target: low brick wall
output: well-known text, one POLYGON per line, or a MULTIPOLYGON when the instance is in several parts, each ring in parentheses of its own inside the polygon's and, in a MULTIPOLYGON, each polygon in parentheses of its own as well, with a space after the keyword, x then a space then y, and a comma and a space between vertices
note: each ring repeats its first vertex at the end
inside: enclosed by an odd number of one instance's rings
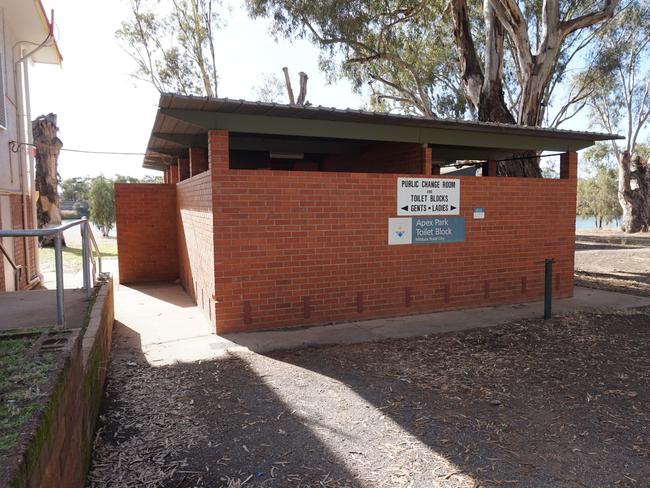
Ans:
POLYGON ((7 484, 11 488, 53 487, 78 488, 85 486, 85 480, 90 460, 96 422, 102 397, 104 382, 109 361, 112 331, 114 318, 113 281, 109 280, 101 285, 91 312, 87 330, 72 329, 68 347, 51 395, 37 422, 36 430, 26 446, 7 484))

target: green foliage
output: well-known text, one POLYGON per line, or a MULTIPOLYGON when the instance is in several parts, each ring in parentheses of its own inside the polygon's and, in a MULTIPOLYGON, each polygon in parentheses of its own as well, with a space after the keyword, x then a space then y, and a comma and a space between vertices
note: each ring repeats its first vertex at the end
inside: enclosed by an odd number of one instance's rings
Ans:
MULTIPOLYGON (((275 36, 308 38, 321 49, 320 66, 331 80, 347 77, 359 93, 368 87, 372 95, 369 108, 451 118, 477 118, 477 105, 468 94, 462 78, 465 67, 459 60, 461 48, 454 36, 455 23, 451 11, 451 4, 466 3, 472 40, 481 64, 485 61, 486 17, 483 2, 477 0, 343 0, 247 0, 250 16, 272 18, 275 36)), ((574 97, 553 103, 555 90, 564 83, 567 73, 578 58, 577 54, 587 45, 593 26, 587 26, 566 36, 556 58, 548 59, 553 65, 552 76, 542 87, 543 96, 539 103, 543 109, 559 104, 557 117, 546 117, 547 123, 554 125, 572 117, 575 112, 565 108, 580 102, 574 97)), ((506 33, 501 65, 503 70, 500 76, 508 109, 517 121, 526 77, 519 64, 517 50, 512 38, 506 33)), ((525 47, 533 57, 537 54, 548 26, 544 24, 543 6, 554 1, 526 0, 515 2, 522 14, 530 45, 525 47)), ((556 0, 561 23, 590 14, 602 7, 601 3, 590 0, 556 0)))
POLYGON ((114 179, 115 183, 138 183, 142 182, 139 179, 135 177, 116 174, 114 179))
POLYGON ((81 217, 88 217, 89 215, 89 204, 87 200, 83 200, 85 201, 78 201, 73 205, 73 209, 76 214, 81 217))
POLYGON ((610 149, 606 143, 599 143, 584 151, 581 162, 581 171, 584 175, 578 182, 577 214, 585 218, 595 218, 596 227, 601 227, 603 223, 609 223, 621 218, 622 210, 618 201, 618 170, 617 163, 613 158, 610 149))
POLYGON ((116 34, 125 49, 135 61, 137 66, 135 77, 151 82, 159 92, 174 92, 190 95, 201 95, 216 96, 218 79, 215 54, 214 33, 222 25, 218 11, 221 6, 220 0, 172 0, 164 3, 157 0, 130 0, 131 19, 124 21, 116 34))
POLYGON ((641 143, 637 143, 635 147, 635 151, 642 159, 642 160, 647 162, 650 161, 650 145, 641 143))
MULTIPOLYGON (((647 61, 650 56, 650 3, 646 0, 630 0, 626 5, 612 20, 596 33, 589 53, 590 69, 575 78, 575 83, 589 89, 588 103, 590 120, 593 126, 611 132, 623 132, 626 137, 624 149, 634 152, 640 134, 650 115, 650 65, 647 61)), ((613 154, 617 157, 621 149, 612 143, 613 154)))
POLYGON ((130 183, 135 184, 139 183, 152 184, 162 184, 163 180, 162 176, 158 176, 146 175, 141 178, 131 176, 123 175, 116 174, 114 178, 114 183, 130 183))
POLYGON ((594 218, 596 223, 596 227, 602 227, 603 223, 609 223, 614 221, 620 219, 622 213, 617 196, 618 187, 617 178, 617 171, 604 165, 600 165, 595 168, 595 175, 585 178, 580 178, 578 182, 577 214, 584 218, 594 218))
POLYGON ((254 96, 256 100, 269 103, 281 103, 284 97, 286 97, 285 86, 279 76, 274 73, 266 73, 262 75, 261 74, 259 83, 253 87, 254 96))
POLYGON ((61 188, 61 198, 64 200, 68 200, 77 202, 80 201, 87 201, 90 184, 90 178, 86 177, 74 177, 63 180, 60 184, 61 188))
POLYGON ((89 197, 90 211, 90 220, 101 230, 103 235, 107 237, 115 222, 115 199, 113 182, 102 176, 98 176, 92 180, 89 197))
POLYGON ((140 179, 140 183, 157 184, 163 184, 163 177, 159 176, 145 175, 144 177, 140 179))
POLYGON ((460 85, 452 31, 449 22, 440 22, 445 15, 446 2, 441 0, 423 2, 415 0, 395 1, 326 0, 317 2, 306 0, 287 1, 279 0, 248 0, 250 15, 270 17, 274 20, 274 33, 279 36, 309 38, 321 48, 320 65, 331 81, 342 76, 351 80, 355 89, 360 93, 367 85, 373 94, 374 103, 382 103, 389 109, 454 117, 464 117, 470 110, 460 85))

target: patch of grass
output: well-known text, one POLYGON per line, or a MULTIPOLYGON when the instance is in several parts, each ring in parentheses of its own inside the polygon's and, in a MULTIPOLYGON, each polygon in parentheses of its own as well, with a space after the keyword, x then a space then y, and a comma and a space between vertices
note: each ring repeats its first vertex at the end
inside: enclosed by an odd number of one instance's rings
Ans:
POLYGON ((28 358, 28 353, 39 337, 39 333, 26 334, 22 332, 14 335, 6 334, 0 335, 0 453, 13 448, 18 441, 22 427, 31 419, 33 414, 47 397, 42 388, 50 376, 56 364, 56 353, 48 353, 28 358))
MULTIPOLYGON (((62 252, 64 273, 76 273, 82 271, 82 250, 80 246, 72 245, 63 247, 62 252)), ((42 272, 55 272, 55 259, 54 248, 48 247, 46 248, 39 248, 39 259, 40 267, 42 272)), ((117 244, 112 242, 110 243, 98 243, 102 259, 112 259, 117 258, 117 244)))

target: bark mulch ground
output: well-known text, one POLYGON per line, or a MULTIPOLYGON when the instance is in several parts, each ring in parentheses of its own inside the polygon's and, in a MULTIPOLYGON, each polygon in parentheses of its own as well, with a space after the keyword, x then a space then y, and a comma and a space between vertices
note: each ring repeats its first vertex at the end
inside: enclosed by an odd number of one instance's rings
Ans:
POLYGON ((241 353, 221 360, 157 368, 148 366, 144 360, 117 355, 110 369, 106 402, 101 418, 89 480, 90 487, 361 487, 647 487, 650 474, 650 309, 639 311, 571 314, 548 321, 522 321, 490 328, 421 338, 303 349, 265 355, 241 353))

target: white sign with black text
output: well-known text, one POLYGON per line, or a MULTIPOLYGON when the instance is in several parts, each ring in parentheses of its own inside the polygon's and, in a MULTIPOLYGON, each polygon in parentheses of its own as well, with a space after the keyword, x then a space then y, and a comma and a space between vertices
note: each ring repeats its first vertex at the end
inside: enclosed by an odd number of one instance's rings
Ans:
POLYGON ((424 178, 397 178, 397 215, 404 216, 445 215, 460 215, 460 180, 456 179, 424 178))

